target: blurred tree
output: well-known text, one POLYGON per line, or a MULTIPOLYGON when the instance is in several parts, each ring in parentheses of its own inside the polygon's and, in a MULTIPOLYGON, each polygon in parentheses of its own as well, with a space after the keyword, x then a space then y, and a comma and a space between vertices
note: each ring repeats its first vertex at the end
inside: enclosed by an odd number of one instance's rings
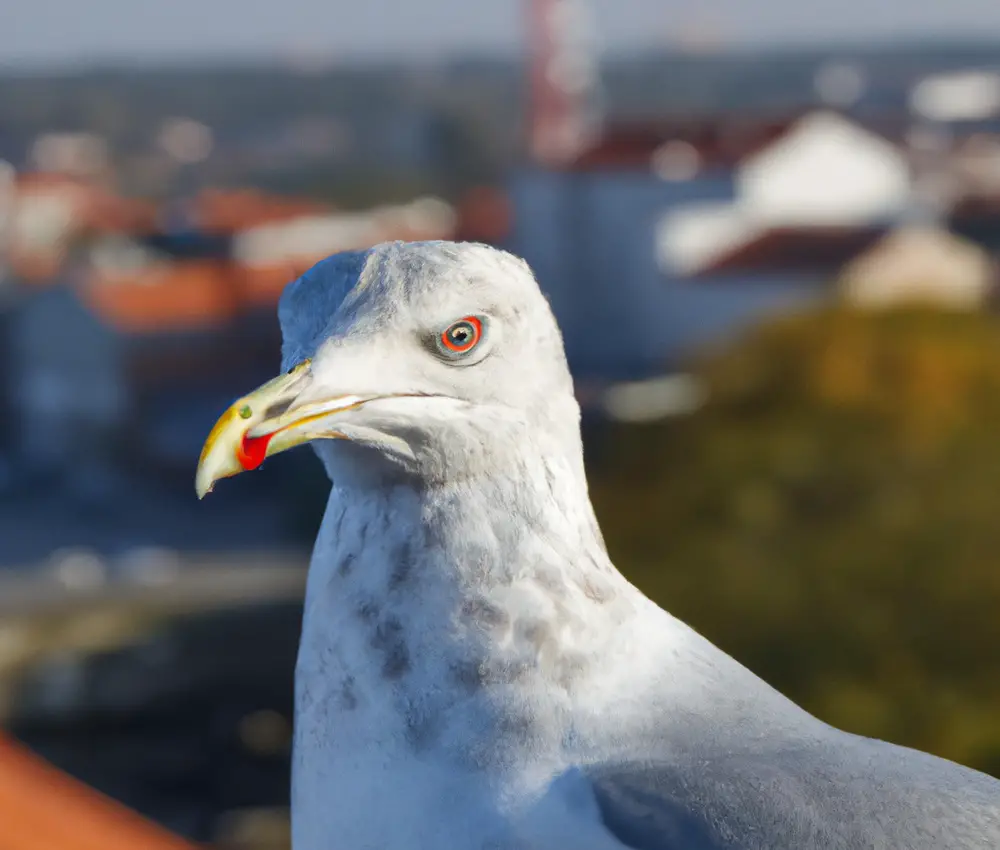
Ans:
MULTIPOLYGON (((305 197, 327 202, 342 210, 365 210, 380 204, 405 203, 423 194, 434 194, 441 189, 425 174, 386 169, 379 170, 347 169, 336 167, 318 167, 314 162, 302 167, 295 166, 267 171, 247 171, 248 179, 256 188, 285 195, 305 197)), ((240 186, 242 181, 234 180, 231 185, 240 186)))
POLYGON ((619 567, 648 594, 823 720, 855 732, 915 746, 1000 775, 1000 345, 995 318, 915 308, 870 315, 839 308, 761 327, 728 351, 706 356, 696 367, 710 390, 709 402, 691 417, 642 426, 612 426, 591 476, 592 494, 612 556, 619 567))

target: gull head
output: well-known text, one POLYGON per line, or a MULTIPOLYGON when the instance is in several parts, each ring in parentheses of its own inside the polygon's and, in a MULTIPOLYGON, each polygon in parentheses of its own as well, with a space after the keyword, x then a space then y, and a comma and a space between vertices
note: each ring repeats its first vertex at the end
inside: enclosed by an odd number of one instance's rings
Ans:
POLYGON ((265 459, 299 445, 312 442, 333 480, 365 482, 410 475, 433 481, 461 475, 489 474, 509 453, 526 450, 525 443, 536 442, 539 452, 579 443, 579 414, 557 324, 527 264, 510 254, 484 245, 443 242, 405 243, 393 241, 362 251, 338 253, 322 261, 285 289, 278 310, 283 338, 283 373, 234 402, 219 418, 204 445, 196 475, 196 491, 202 498, 218 480, 258 467, 265 459))

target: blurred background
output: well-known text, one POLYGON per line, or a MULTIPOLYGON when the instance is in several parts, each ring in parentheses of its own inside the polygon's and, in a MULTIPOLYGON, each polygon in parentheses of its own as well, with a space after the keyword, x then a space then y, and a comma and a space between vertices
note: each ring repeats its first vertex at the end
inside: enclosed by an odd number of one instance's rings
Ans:
POLYGON ((37 0, 5 8, 0 36, 0 766, 0 849, 181 848, 189 841, 235 850, 286 849, 292 681, 305 568, 328 484, 309 450, 298 450, 196 502, 192 478, 203 437, 229 401, 271 376, 280 362, 275 305, 284 285, 327 254, 392 239, 470 239, 505 247, 530 261, 560 320, 580 399, 593 497, 615 563, 650 595, 827 722, 928 750, 1000 776, 1000 326, 996 312, 1000 237, 1000 7, 992 0, 953 0, 946 4, 853 0, 480 0, 383 0, 376 2, 181 0, 152 6, 119 0, 37 0))

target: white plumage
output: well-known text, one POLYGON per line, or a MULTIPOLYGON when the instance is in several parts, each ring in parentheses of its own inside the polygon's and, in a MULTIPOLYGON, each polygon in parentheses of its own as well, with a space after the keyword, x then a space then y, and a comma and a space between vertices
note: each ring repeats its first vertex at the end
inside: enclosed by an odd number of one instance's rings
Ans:
MULTIPOLYGON (((519 259, 487 247, 446 243, 390 244, 327 259, 289 287, 280 304, 286 369, 308 360, 310 376, 272 421, 308 420, 298 440, 337 437, 313 443, 334 482, 310 570, 297 673, 292 805, 295 850, 399 850, 632 847, 638 850, 761 850, 989 848, 1000 847, 1000 782, 943 760, 833 730, 807 714, 632 587, 610 562, 588 498, 579 431, 579 414, 556 323, 528 268, 519 259), (482 322, 482 337, 459 357, 440 345, 441 334, 465 316, 482 322), (348 408, 328 400, 355 399, 348 408)), ((251 437, 277 430, 254 417, 251 437)))

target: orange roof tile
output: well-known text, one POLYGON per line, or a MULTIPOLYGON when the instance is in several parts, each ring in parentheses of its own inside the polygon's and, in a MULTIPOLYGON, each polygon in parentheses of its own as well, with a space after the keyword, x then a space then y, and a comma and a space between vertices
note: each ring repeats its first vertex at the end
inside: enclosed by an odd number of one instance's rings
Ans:
POLYGON ((85 189, 96 184, 77 177, 55 172, 35 171, 22 171, 15 174, 15 186, 17 191, 35 191, 55 189, 64 190, 74 190, 85 189))
POLYGON ((125 198, 110 194, 95 194, 89 197, 83 211, 84 223, 89 229, 107 232, 122 232, 133 233, 154 231, 157 222, 158 210, 155 204, 149 201, 140 199, 125 198))
POLYGON ((290 258, 286 261, 271 265, 255 266, 237 266, 234 275, 237 284, 241 305, 248 309, 276 305, 281 294, 288 283, 302 275, 317 262, 323 259, 325 255, 312 258, 302 257, 290 258))
POLYGON ((10 739, 0 737, 0 850, 165 850, 194 850, 194 846, 65 774, 10 739))
MULTIPOLYGON (((165 262, 134 271, 105 271, 89 268, 79 289, 82 300, 109 325, 125 332, 142 333, 202 328, 225 324, 243 310, 274 306, 288 282, 295 279, 334 250, 368 247, 377 242, 393 239, 409 240, 454 237, 454 218, 434 208, 427 211, 412 205, 398 205, 347 215, 346 235, 333 236, 323 251, 311 246, 296 257, 292 251, 258 265, 245 265, 222 259, 165 262)), ((30 244, 11 246, 7 254, 16 274, 36 286, 53 282, 65 263, 67 247, 78 237, 96 232, 155 233, 158 208, 150 201, 121 198, 101 184, 55 174, 31 173, 18 176, 18 191, 23 198, 56 195, 68 205, 72 223, 65 234, 36 249, 30 244)), ((237 190, 209 189, 198 195, 192 204, 196 225, 206 233, 236 234, 263 224, 282 224, 332 213, 331 207, 313 200, 271 196, 253 189, 237 190)), ((473 239, 500 235, 506 228, 510 207, 502 193, 483 189, 471 197, 468 209, 473 239)))
POLYGON ((198 260, 155 266, 140 272, 112 274, 93 271, 81 287, 81 299, 109 325, 126 332, 141 333, 206 328, 220 325, 232 319, 238 311, 238 293, 231 267, 224 262, 198 260))
POLYGON ((282 197, 269 195, 253 189, 226 190, 221 189, 208 189, 198 194, 192 205, 196 225, 205 231, 219 233, 231 233, 263 224, 291 219, 307 215, 323 214, 331 211, 329 205, 308 199, 282 197))

